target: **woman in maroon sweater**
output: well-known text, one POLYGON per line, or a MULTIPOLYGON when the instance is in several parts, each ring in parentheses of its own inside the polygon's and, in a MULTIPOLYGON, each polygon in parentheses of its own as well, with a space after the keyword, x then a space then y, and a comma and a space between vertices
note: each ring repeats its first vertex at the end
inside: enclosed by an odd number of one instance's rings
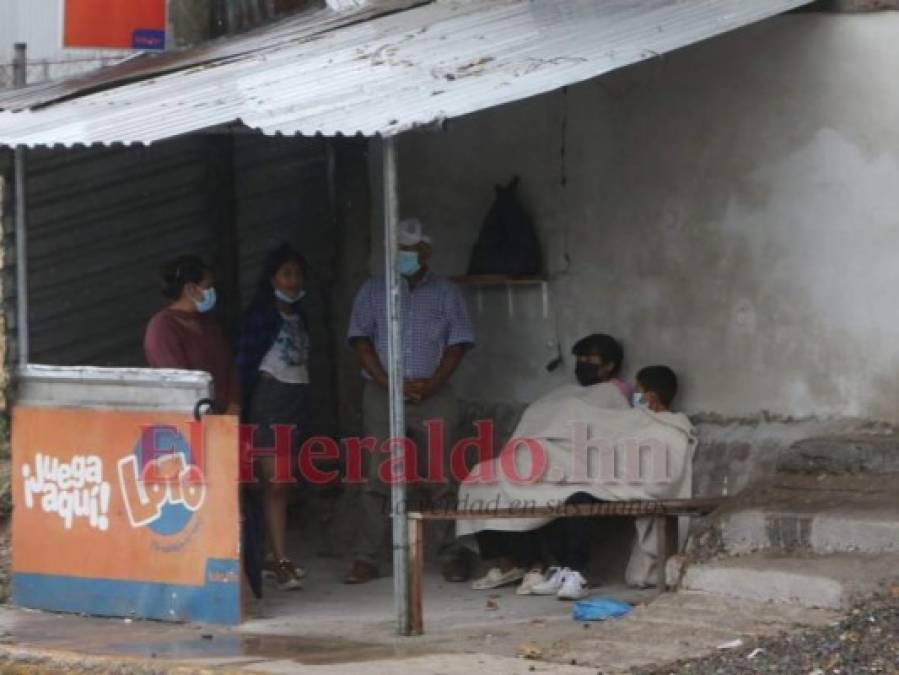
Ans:
POLYGON ((241 400, 238 379, 231 350, 219 324, 210 313, 216 302, 212 271, 197 256, 182 256, 162 267, 163 295, 172 302, 152 318, 147 327, 144 340, 145 356, 150 367, 205 371, 213 377, 215 413, 238 414, 241 400))

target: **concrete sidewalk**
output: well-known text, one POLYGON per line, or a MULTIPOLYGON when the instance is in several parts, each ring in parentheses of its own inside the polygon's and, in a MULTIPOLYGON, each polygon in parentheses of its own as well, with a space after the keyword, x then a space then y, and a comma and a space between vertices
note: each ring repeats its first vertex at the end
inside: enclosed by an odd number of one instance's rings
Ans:
POLYGON ((0 609, 0 664, 39 671, 156 673, 161 672, 358 673, 363 666, 366 672, 472 674, 549 672, 578 675, 623 672, 635 666, 664 663, 705 653, 730 640, 770 634, 799 625, 830 623, 839 615, 832 612, 742 601, 694 593, 667 594, 646 605, 652 594, 614 586, 595 589, 595 594, 612 596, 635 604, 635 611, 628 618, 582 625, 571 618, 571 605, 552 598, 518 597, 510 587, 493 592, 474 592, 465 584, 446 584, 436 573, 426 576, 426 635, 413 638, 397 637, 393 617, 391 580, 386 578, 363 586, 345 586, 337 579, 346 561, 316 559, 311 566, 307 590, 280 594, 275 588, 254 611, 256 616, 237 629, 58 615, 11 608, 0 609), (527 648, 539 657, 528 661, 519 656, 527 648))

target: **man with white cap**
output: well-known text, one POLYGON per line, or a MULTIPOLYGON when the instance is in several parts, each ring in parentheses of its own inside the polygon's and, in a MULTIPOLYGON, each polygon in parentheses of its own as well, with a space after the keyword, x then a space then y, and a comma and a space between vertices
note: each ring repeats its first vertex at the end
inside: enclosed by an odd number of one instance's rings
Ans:
MULTIPOLYGON (((400 318, 403 335, 403 355, 405 406, 407 436, 417 445, 419 476, 434 476, 436 467, 427 467, 429 436, 425 422, 440 421, 444 481, 432 487, 436 500, 455 499, 457 487, 449 470, 449 458, 459 420, 458 402, 448 382, 467 350, 474 345, 474 336, 462 294, 453 283, 432 273, 427 266, 432 252, 430 237, 424 234, 419 220, 411 219, 400 222, 398 266, 401 277, 400 318)), ((363 424, 365 436, 376 438, 378 445, 368 456, 367 479, 361 499, 355 558, 352 568, 343 580, 347 583, 364 583, 379 576, 378 563, 385 553, 390 523, 388 511, 390 486, 384 482, 381 464, 390 460, 389 452, 383 444, 390 436, 387 362, 387 337, 386 284, 384 278, 371 278, 363 285, 355 298, 347 339, 361 361, 365 381, 363 399, 363 424)), ((466 581, 469 573, 468 559, 463 548, 456 543, 450 522, 445 533, 441 554, 443 576, 449 581, 466 581)))

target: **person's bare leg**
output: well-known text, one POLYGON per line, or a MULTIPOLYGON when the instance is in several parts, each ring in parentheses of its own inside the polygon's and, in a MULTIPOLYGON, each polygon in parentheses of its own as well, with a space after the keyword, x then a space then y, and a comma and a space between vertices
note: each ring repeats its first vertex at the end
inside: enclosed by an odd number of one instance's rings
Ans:
POLYGON ((276 560, 286 559, 286 532, 287 510, 289 493, 287 484, 274 483, 270 482, 267 487, 265 495, 265 505, 268 528, 270 536, 272 552, 276 560))
POLYGON ((273 482, 274 470, 274 458, 266 457, 261 459, 261 467, 265 482, 264 487, 264 510, 268 536, 268 547, 275 561, 286 559, 286 531, 287 509, 289 494, 289 484, 273 482))

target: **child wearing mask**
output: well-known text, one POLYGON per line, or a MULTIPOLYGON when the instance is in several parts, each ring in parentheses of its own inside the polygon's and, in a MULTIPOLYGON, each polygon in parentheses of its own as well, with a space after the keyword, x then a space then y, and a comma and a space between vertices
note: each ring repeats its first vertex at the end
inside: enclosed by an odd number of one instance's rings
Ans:
MULTIPOLYGON (((301 302, 305 294, 306 265, 303 257, 287 243, 268 253, 255 297, 243 317, 237 361, 246 398, 246 422, 258 426, 253 445, 262 448, 275 446, 273 425, 292 425, 295 429, 291 444, 291 469, 295 461, 294 452, 308 429, 311 400, 309 380, 309 333, 301 302)), ((287 505, 292 484, 275 481, 276 457, 268 456, 256 459, 257 478, 262 480, 262 518, 247 518, 263 531, 247 533, 256 537, 249 544, 257 555, 261 540, 265 540, 268 553, 263 563, 264 572, 274 577, 280 590, 293 590, 302 588, 305 571, 286 556, 287 505)), ((259 507, 256 491, 248 490, 245 507, 258 513, 259 507)))
POLYGON ((669 367, 662 365, 643 367, 637 374, 635 390, 632 399, 633 407, 644 407, 652 412, 658 413, 663 412, 670 412, 670 407, 677 392, 678 382, 676 375, 669 367))

